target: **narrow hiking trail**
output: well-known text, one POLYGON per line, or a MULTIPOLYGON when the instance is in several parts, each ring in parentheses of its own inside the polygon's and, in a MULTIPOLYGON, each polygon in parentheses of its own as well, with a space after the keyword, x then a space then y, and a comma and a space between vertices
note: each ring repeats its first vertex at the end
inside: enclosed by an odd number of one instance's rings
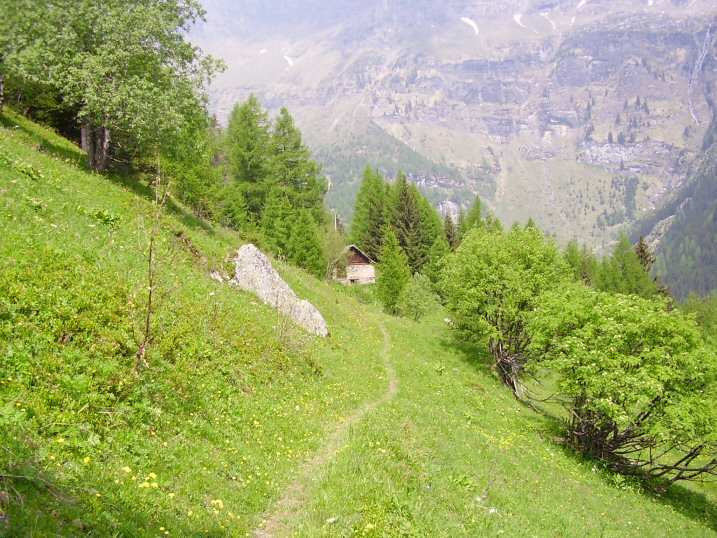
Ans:
POLYGON ((262 523, 253 533, 254 538, 272 538, 286 535, 292 520, 305 503, 307 499, 307 491, 310 481, 317 481, 323 474, 328 463, 332 461, 341 448, 347 444, 351 428, 358 424, 371 412, 394 399, 398 392, 399 382, 395 369, 390 357, 391 348, 390 335, 382 323, 380 327, 383 337, 383 348, 381 354, 388 381, 386 392, 378 399, 367 403, 355 411, 336 427, 328 436, 321 447, 307 460, 302 464, 295 480, 289 484, 277 501, 263 519, 262 523))

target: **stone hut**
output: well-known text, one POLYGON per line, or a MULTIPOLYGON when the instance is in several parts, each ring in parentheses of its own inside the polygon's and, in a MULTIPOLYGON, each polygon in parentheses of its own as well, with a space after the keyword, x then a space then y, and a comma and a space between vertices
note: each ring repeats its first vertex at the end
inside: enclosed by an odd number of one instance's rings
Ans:
POLYGON ((375 283, 376 279, 375 263, 371 258, 355 245, 349 245, 344 250, 339 259, 334 262, 333 269, 333 279, 345 285, 362 285, 375 283))

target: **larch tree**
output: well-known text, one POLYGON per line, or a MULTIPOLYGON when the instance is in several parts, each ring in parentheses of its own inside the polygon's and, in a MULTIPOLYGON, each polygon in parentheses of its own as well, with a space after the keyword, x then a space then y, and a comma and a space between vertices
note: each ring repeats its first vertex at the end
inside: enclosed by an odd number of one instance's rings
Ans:
POLYGON ((241 184, 251 214, 254 219, 259 220, 262 212, 268 191, 267 180, 270 170, 270 156, 269 152, 270 130, 270 123, 268 115, 263 109, 257 98, 251 95, 246 102, 236 105, 231 113, 225 134, 225 150, 227 157, 231 179, 241 184))
POLYGON ((435 240, 429 252, 429 260, 423 270, 423 274, 427 277, 433 286, 434 290, 439 291, 440 287, 440 283, 445 265, 447 256, 451 251, 449 243, 443 236, 439 236, 435 240))
POLYGON ((301 133, 295 124, 294 120, 286 108, 282 108, 274 123, 270 139, 270 182, 285 187, 292 198, 292 205, 297 208, 309 209, 317 223, 322 221, 324 217, 323 197, 326 192, 326 181, 321 175, 321 169, 317 162, 312 159, 310 151, 303 142, 301 133))
POLYGON ((458 234, 459 244, 463 240, 466 235, 468 230, 466 220, 466 216, 465 212, 463 208, 460 208, 458 218, 456 226, 458 234))
POLYGON ((464 224, 464 232, 476 227, 480 227, 483 222, 483 210, 481 198, 477 197, 467 213, 465 217, 464 224))
POLYGON ((284 188, 274 187, 269 192, 266 198, 266 204, 261 217, 261 230, 270 249, 277 255, 288 256, 292 228, 294 221, 295 214, 291 206, 288 196, 284 188))

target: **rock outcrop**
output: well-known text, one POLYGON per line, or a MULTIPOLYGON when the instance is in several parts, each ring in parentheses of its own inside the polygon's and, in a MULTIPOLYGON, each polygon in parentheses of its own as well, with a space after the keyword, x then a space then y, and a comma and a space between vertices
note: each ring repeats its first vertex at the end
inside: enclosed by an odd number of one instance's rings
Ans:
POLYGON ((326 322, 316 307, 306 300, 299 299, 290 287, 280 276, 272 266, 268 258, 253 244, 247 244, 240 248, 235 259, 236 269, 232 283, 242 289, 254 294, 266 304, 276 309, 293 320, 297 324, 312 334, 322 337, 326 337, 330 334, 326 322))

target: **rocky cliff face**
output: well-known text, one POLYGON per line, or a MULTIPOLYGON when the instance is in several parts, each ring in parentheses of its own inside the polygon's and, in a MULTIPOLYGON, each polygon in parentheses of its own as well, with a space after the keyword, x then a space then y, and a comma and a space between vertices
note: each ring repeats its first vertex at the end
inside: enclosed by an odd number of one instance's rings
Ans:
POLYGON ((714 19, 717 9, 712 0, 398 0, 339 1, 285 0, 274 2, 206 0, 210 21, 195 37, 202 46, 226 59, 231 69, 214 85, 213 106, 221 119, 236 101, 254 92, 270 107, 290 106, 331 180, 330 204, 348 217, 362 167, 371 162, 391 174, 401 167, 438 204, 454 210, 479 193, 504 221, 533 219, 562 239, 576 237, 599 247, 608 245, 616 233, 651 211, 656 211, 682 186, 697 161, 705 132, 711 120, 717 70, 714 19))

